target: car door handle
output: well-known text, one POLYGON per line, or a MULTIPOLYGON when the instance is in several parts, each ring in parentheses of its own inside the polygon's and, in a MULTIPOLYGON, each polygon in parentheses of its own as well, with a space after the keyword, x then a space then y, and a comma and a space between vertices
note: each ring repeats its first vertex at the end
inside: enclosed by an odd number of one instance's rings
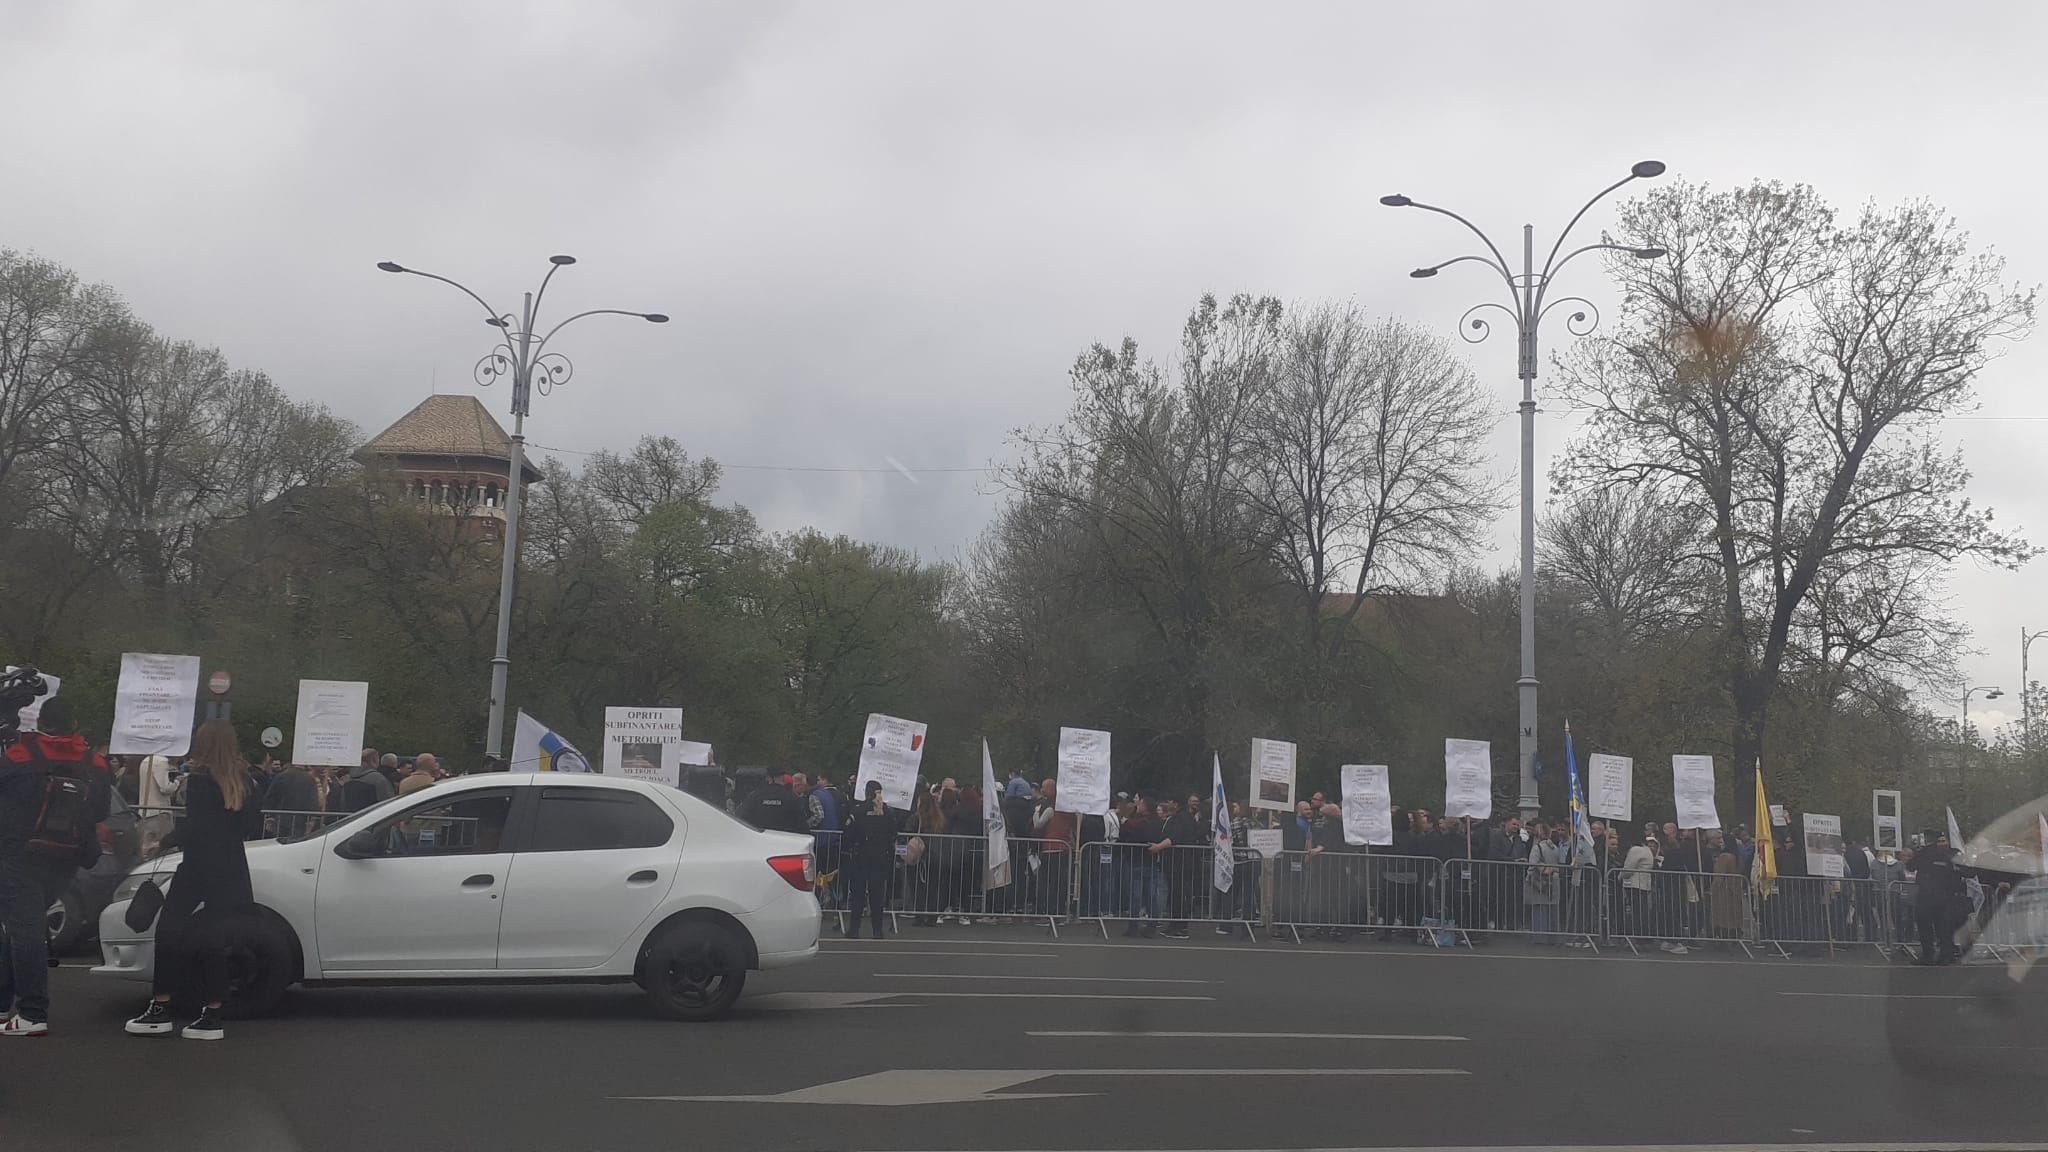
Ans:
POLYGON ((469 877, 462 882, 462 888, 478 888, 487 887, 495 883, 495 877, 490 874, 477 874, 469 877))
POLYGON ((629 884, 643 885, 655 882, 658 878, 658 873, 651 869, 636 871, 626 879, 629 884))

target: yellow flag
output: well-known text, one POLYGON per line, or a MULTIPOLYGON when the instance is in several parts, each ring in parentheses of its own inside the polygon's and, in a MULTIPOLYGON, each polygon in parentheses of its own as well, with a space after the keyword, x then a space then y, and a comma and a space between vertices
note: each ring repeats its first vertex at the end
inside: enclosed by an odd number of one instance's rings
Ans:
POLYGON ((1755 780, 1755 838, 1756 850, 1752 866, 1752 884, 1759 897, 1772 894, 1778 873, 1775 856, 1775 833, 1767 800, 1759 762, 1755 780))

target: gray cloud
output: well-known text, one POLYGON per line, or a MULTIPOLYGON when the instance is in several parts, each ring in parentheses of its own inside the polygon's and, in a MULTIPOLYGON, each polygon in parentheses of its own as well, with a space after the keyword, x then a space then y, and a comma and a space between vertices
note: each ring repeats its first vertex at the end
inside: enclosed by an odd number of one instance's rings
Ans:
MULTIPOLYGON (((489 333, 455 293, 373 271, 387 257, 461 278, 507 309, 557 250, 582 258, 551 293, 551 310, 613 305, 671 312, 666 328, 593 318, 561 341, 579 368, 571 387, 536 404, 535 442, 584 451, 660 431, 732 464, 925 468, 985 465, 1017 424, 1055 420, 1067 404, 1064 370, 1082 346, 1131 333, 1163 353, 1199 292, 1348 297, 1444 327, 1486 290, 1477 277, 1408 282, 1404 270, 1461 250, 1448 222, 1378 208, 1377 195, 1395 189, 1457 205, 1497 233, 1558 227, 1585 196, 1644 155, 1716 184, 1764 176, 1811 182, 1840 207, 1926 195, 1949 207, 2029 283, 2048 271, 2048 228, 2036 203, 2041 163, 2024 147, 2048 102, 2033 79, 2044 14, 2016 4, 1968 21, 1902 3, 1648 6, 1088 4, 180 3, 13 0, 0 45, 1 243, 35 249, 119 288, 162 329, 212 343, 374 431, 431 388, 462 389, 489 333)), ((814 524, 954 556, 994 507, 977 475, 733 471, 727 490, 777 528, 814 524)), ((2033 476, 2048 421, 1978 420, 1950 425, 1978 472, 1977 496, 2048 540, 2048 497, 2033 476)), ((1988 654, 1971 662, 1972 682, 2017 685, 2016 628, 2048 626, 2039 568, 2021 574, 1957 572, 1955 598, 1988 654)), ((1985 414, 2048 416, 2032 382, 2048 365, 2039 342, 2017 347, 1983 382, 1985 414)), ((1471 357, 1512 406, 1512 347, 1498 337, 1471 357)), ((1556 413, 1541 428, 1546 453, 1562 444, 1571 424, 1556 413)), ((1493 563, 1511 558, 1512 524, 1502 522, 1493 563)), ((1574 287, 1608 300, 1590 265, 1574 287)), ((1499 458, 1511 467, 1513 423, 1503 420, 1499 458)))

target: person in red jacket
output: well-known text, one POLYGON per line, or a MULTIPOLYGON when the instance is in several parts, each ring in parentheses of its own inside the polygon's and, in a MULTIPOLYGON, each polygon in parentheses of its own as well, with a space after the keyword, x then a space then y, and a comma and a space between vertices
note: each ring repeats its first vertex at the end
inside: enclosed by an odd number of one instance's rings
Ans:
POLYGON ((53 696, 44 701, 38 719, 38 731, 22 733, 0 758, 0 1037, 42 1036, 48 1033, 47 911, 80 867, 89 867, 99 854, 96 824, 106 818, 112 783, 103 761, 92 755, 86 740, 77 731, 69 700, 53 696), (31 845, 43 807, 45 787, 52 772, 80 765, 90 766, 85 775, 92 785, 84 817, 85 827, 74 855, 52 854, 45 846, 31 845))

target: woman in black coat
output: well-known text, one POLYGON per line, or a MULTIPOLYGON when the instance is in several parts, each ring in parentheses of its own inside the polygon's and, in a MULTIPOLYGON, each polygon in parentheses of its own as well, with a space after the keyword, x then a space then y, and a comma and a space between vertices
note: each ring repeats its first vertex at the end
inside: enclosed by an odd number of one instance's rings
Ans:
POLYGON ((170 1005, 174 996, 197 990, 203 1010, 180 1034, 189 1039, 221 1039, 224 1035, 220 1012, 228 990, 227 925, 254 903, 243 841, 261 834, 262 812, 228 721, 216 719, 205 723, 195 735, 187 765, 185 818, 163 843, 163 850, 182 849, 183 855, 169 885, 156 925, 152 998, 144 1012, 127 1023, 126 1032, 137 1035, 162 1035, 174 1028, 170 1005))

